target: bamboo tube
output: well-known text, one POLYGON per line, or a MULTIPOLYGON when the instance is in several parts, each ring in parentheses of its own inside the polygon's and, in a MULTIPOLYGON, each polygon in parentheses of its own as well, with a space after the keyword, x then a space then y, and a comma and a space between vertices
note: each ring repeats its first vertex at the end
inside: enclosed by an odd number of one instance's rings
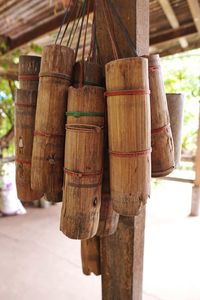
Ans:
POLYGON ((62 193, 62 191, 58 193, 45 193, 45 199, 50 202, 53 203, 58 203, 62 202, 63 191, 62 193))
POLYGON ((168 109, 169 111, 170 121, 172 133, 174 144, 174 152, 175 166, 179 166, 181 157, 182 139, 181 140, 182 132, 183 114, 184 96, 183 94, 171 93, 170 94, 166 94, 167 98, 168 109))
POLYGON ((101 275, 100 253, 100 238, 96 236, 90 239, 81 241, 81 250, 82 268, 83 272, 85 275, 89 275, 92 273, 94 273, 96 275, 101 275))
POLYGON ((99 220, 99 214, 101 199, 102 162, 103 140, 103 131, 101 127, 90 125, 66 125, 66 132, 65 157, 65 180, 63 198, 63 203, 62 207, 60 228, 62 232, 70 238, 75 239, 87 239, 92 237, 96 234, 99 220))
POLYGON ((74 65, 73 76, 73 86, 75 87, 79 87, 80 85, 99 86, 101 87, 103 84, 102 68, 99 64, 89 61, 83 61, 85 62, 79 61, 74 65), (82 75, 84 79, 82 83, 82 75), (83 64, 84 66, 84 71, 83 68, 83 64))
POLYGON ((19 199, 23 201, 31 201, 39 199, 44 195, 40 192, 31 189, 31 163, 33 140, 33 136, 35 120, 35 116, 37 97, 37 92, 32 90, 32 91, 17 89, 15 93, 15 137, 16 159, 16 180, 17 194, 19 199))
POLYGON ((42 54, 41 68, 39 85, 38 100, 37 106, 33 149, 31 182, 32 188, 36 188, 47 193, 58 193, 62 191, 63 181, 64 142, 65 140, 65 113, 67 105, 67 94, 71 76, 74 59, 74 53, 72 49, 58 45, 51 45, 44 47, 42 54))
POLYGON ((149 78, 151 94, 150 98, 151 100, 151 116, 152 138, 152 157, 151 155, 152 163, 152 177, 160 177, 165 176, 169 174, 173 171, 174 167, 174 148, 172 134, 170 124, 169 115, 166 96, 164 86, 159 58, 159 55, 152 55, 148 57, 149 61, 149 78))
POLYGON ((104 113, 105 107, 104 88, 99 87, 95 86, 82 86, 84 87, 77 88, 71 87, 69 88, 68 99, 67 124, 88 124, 100 126, 104 126, 104 113))
POLYGON ((22 55, 19 58, 19 77, 18 75, 19 80, 20 88, 24 90, 33 90, 37 91, 38 89, 39 79, 40 65, 41 61, 41 57, 38 56, 22 55))
POLYGON ((113 207, 115 211, 122 215, 129 216, 134 216, 139 213, 141 206, 145 204, 147 199, 150 194, 150 182, 151 166, 150 155, 151 149, 150 126, 150 112, 149 93, 148 70, 148 60, 144 58, 134 58, 122 59, 110 62, 106 66, 107 107, 108 109, 108 129, 109 141, 110 163, 110 175, 111 197, 113 203, 113 207))

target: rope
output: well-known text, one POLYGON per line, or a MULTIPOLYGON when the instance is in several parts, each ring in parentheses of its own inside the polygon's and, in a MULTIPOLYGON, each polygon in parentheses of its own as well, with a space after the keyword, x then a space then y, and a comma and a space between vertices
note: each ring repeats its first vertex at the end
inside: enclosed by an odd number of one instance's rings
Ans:
POLYGON ((52 72, 43 72, 39 74, 39 77, 53 77, 58 78, 71 82, 71 76, 67 74, 52 72))
POLYGON ((83 116, 96 117, 104 117, 104 113, 98 112, 66 112, 67 117, 68 116, 72 116, 78 118, 83 116))
POLYGON ((53 137, 61 137, 65 135, 66 134, 51 134, 40 131, 35 131, 34 134, 34 136, 39 136, 52 138, 53 137))
POLYGON ((24 160, 20 160, 16 159, 15 161, 16 163, 25 164, 31 165, 31 161, 24 160))
POLYGON ((78 172, 80 171, 75 172, 70 170, 66 168, 64 168, 64 173, 70 176, 75 177, 81 178, 84 177, 89 177, 98 176, 102 175, 102 169, 101 171, 91 172, 92 173, 86 172, 88 173, 84 172, 78 172))
POLYGON ((80 5, 79 7, 77 3, 76 8, 76 13, 73 23, 72 28, 69 35, 67 42, 67 46, 69 46, 69 43, 71 39, 71 37, 73 34, 75 26, 77 22, 77 20, 79 16, 80 10, 80 5))
POLYGON ((151 147, 150 149, 143 150, 141 151, 125 152, 109 151, 110 155, 120 157, 135 157, 148 155, 151 151, 151 147))
POLYGON ((107 97, 115 96, 128 95, 148 95, 150 94, 150 90, 144 89, 138 89, 134 90, 125 90, 109 91, 108 91, 103 94, 107 97))
POLYGON ((81 35, 82 31, 84 22, 86 7, 86 0, 84 0, 82 8, 82 19, 80 28, 79 33, 79 34, 76 47, 75 52, 75 62, 77 57, 80 41, 81 37, 81 35))
POLYGON ((38 81, 39 80, 39 76, 37 75, 23 74, 24 75, 20 75, 18 76, 18 80, 25 81, 38 81))
POLYGON ((78 15, 76 20, 76 24, 72 35, 71 34, 71 39, 68 45, 70 47, 71 47, 76 33, 77 31, 78 26, 81 18, 81 14, 82 8, 83 7, 79 6, 78 15))
POLYGON ((170 127, 170 123, 160 128, 155 129, 154 128, 151 132, 152 135, 156 135, 162 133, 163 132, 170 127))
POLYGON ((160 65, 149 65, 149 71, 154 72, 161 70, 160 69, 160 65))
POLYGON ((65 13, 64 16, 63 20, 58 32, 55 42, 56 45, 59 38, 62 28, 66 20, 68 15, 69 9, 71 5, 72 0, 70 0, 69 4, 68 5, 65 13))
POLYGON ((34 104, 28 104, 17 102, 15 102, 15 106, 24 107, 34 107, 35 109, 36 105, 34 104))

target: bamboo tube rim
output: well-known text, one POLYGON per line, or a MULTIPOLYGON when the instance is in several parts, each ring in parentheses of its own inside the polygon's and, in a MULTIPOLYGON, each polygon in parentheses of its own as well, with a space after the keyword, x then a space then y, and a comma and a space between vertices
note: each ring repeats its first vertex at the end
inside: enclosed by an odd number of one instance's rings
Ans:
POLYGON ((136 60, 140 61, 144 60, 144 61, 148 62, 148 58, 146 57, 131 57, 129 58, 122 58, 115 60, 112 61, 106 64, 106 67, 116 63, 118 62, 125 61, 138 61, 136 60))
POLYGON ((100 90, 105 90, 105 88, 101 86, 95 86, 85 85, 81 87, 77 87, 71 86, 69 87, 68 91, 73 90, 78 90, 76 91, 81 90, 88 89, 93 90, 97 90, 95 89, 100 90))

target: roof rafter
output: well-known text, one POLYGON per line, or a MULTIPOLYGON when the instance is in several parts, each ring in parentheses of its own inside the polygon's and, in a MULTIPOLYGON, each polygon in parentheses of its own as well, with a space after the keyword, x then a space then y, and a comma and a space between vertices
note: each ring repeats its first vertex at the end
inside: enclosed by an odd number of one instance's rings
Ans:
POLYGON ((198 0, 187 0, 188 4, 189 7, 194 21, 195 25, 197 29, 198 33, 200 33, 200 5, 198 0))

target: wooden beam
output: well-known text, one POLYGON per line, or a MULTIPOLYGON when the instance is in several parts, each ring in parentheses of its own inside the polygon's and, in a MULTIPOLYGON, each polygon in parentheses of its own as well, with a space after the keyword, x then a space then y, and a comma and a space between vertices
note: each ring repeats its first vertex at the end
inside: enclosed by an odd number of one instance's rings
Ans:
POLYGON ((190 22, 190 24, 183 26, 180 27, 176 29, 170 30, 166 32, 161 33, 158 35, 150 38, 150 45, 153 46, 157 44, 165 43, 169 41, 178 39, 182 37, 196 33, 196 27, 192 24, 190 22))
MULTIPOLYGON (((144 240, 145 216, 145 207, 140 215, 134 218, 120 217, 118 228, 116 233, 112 236, 101 239, 101 259, 102 281, 102 300, 142 300, 143 262, 144 240)), ((139 56, 148 55, 149 49, 149 0, 113 0, 116 9, 130 36, 134 43, 139 56)), ((101 62, 105 64, 113 59, 113 55, 107 30, 106 23, 102 10, 102 0, 97 0, 97 13, 96 17, 97 21, 97 36, 101 62)), ((117 25, 115 23, 114 28, 117 42, 120 47, 120 53, 122 57, 128 57, 132 56, 132 52, 128 45, 127 41, 117 25)))
MULTIPOLYGON (((175 29, 179 28, 179 24, 178 20, 170 3, 169 0, 158 0, 168 20, 173 29, 175 29)), ((188 42, 187 42, 186 38, 180 37, 179 40, 179 42, 182 48, 186 48, 188 46, 188 42)))
POLYGON ((198 0, 187 0, 193 19, 198 32, 200 33, 200 5, 198 0))

